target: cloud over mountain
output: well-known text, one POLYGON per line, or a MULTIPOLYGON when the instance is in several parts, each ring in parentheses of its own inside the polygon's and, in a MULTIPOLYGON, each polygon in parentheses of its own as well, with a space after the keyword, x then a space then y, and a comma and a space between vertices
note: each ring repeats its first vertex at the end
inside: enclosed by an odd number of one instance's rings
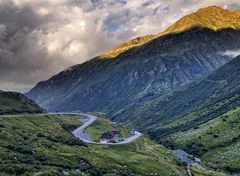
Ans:
POLYGON ((136 0, 42 0, 1 0, 0 6, 0 89, 11 90, 18 90, 23 91, 28 89, 41 80, 46 79, 50 76, 72 65, 81 63, 99 54, 104 51, 112 48, 116 45, 131 38, 148 34, 159 32, 178 19, 182 16, 203 7, 211 5, 218 5, 230 9, 240 7, 240 2, 237 0, 227 1, 229 0, 212 0, 211 2, 206 0, 144 0, 142 1, 136 0))

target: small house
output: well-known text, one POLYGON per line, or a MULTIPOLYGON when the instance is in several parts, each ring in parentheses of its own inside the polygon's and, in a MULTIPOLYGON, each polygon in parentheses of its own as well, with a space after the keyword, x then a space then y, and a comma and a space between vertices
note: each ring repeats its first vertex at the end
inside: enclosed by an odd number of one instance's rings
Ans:
POLYGON ((119 125, 117 122, 112 122, 112 127, 116 128, 120 126, 119 125))
POLYGON ((116 140, 119 134, 120 136, 121 132, 122 131, 113 131, 111 132, 107 132, 102 134, 100 138, 101 138, 101 142, 102 141, 112 142, 115 141, 115 138, 116 140))

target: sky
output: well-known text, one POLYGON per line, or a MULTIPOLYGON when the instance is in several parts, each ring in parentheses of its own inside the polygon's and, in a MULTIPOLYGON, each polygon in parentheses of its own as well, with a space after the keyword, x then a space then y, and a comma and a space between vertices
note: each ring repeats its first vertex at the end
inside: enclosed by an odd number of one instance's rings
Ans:
POLYGON ((160 32, 183 16, 204 7, 215 5, 230 9, 240 9, 240 0, 0 0, 0 90, 25 92, 32 88, 38 82, 47 79, 61 71, 73 65, 82 63, 110 49, 123 42, 136 37, 160 32))

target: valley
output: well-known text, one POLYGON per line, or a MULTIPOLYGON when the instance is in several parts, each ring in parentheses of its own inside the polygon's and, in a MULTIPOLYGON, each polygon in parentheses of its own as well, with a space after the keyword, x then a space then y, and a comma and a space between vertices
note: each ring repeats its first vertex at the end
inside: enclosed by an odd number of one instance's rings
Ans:
POLYGON ((240 49, 240 10, 230 10, 215 6, 202 8, 183 17, 163 31, 156 34, 135 38, 80 64, 72 66, 49 78, 36 84, 30 91, 24 94, 13 92, 0 91, 0 175, 45 176, 53 176, 57 175, 70 176, 178 176, 240 176, 240 49))
POLYGON ((240 108, 238 108, 231 110, 226 113, 198 126, 197 128, 192 128, 188 130, 180 132, 175 133, 169 137, 170 142, 171 141, 183 149, 201 157, 206 165, 216 169, 221 168, 222 170, 226 170, 231 173, 235 174, 239 172, 240 165, 239 154, 239 127, 240 129, 239 122, 240 108))
POLYGON ((239 17, 240 10, 232 11, 216 7, 207 7, 199 10, 182 18, 162 33, 132 40, 82 64, 74 66, 52 77, 48 80, 39 83, 26 95, 44 107, 53 111, 72 111, 81 109, 86 112, 100 112, 106 115, 110 120, 123 123, 126 127, 135 129, 171 150, 181 149, 203 160, 203 165, 216 171, 223 172, 230 175, 239 173, 238 148, 239 139, 237 122, 232 124, 233 128, 230 136, 219 135, 220 128, 216 130, 209 124, 228 113, 234 111, 240 107, 239 94, 240 88, 239 71, 240 59, 226 54, 232 51, 238 51, 240 47, 239 17), (204 131, 211 126, 206 135, 204 131), (206 141, 211 141, 209 145, 206 141))

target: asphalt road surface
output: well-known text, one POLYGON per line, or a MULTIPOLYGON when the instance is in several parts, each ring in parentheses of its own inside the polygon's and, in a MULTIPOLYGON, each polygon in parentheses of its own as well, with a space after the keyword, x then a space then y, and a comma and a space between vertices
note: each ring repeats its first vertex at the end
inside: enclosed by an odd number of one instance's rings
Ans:
POLYGON ((88 136, 90 135, 88 134, 83 130, 85 129, 89 126, 98 119, 97 118, 97 117, 93 115, 85 114, 79 114, 77 115, 82 115, 87 117, 88 119, 88 121, 83 124, 83 125, 72 132, 73 135, 81 140, 86 143, 92 144, 107 145, 121 145, 130 143, 134 141, 141 136, 141 133, 136 131, 135 130, 134 135, 130 136, 124 140, 117 143, 105 143, 95 142, 90 139, 92 138, 88 136))

